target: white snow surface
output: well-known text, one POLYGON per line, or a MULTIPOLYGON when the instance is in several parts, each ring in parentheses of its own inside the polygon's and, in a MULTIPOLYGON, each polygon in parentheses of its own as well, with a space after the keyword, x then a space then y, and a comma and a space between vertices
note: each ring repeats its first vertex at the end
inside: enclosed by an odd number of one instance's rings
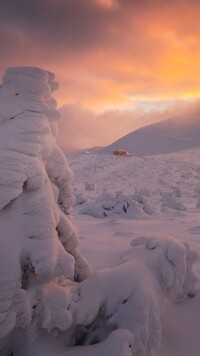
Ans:
POLYGON ((200 193, 199 183, 200 179, 199 155, 200 150, 196 148, 177 153, 155 156, 141 157, 116 157, 108 155, 73 154, 68 156, 69 164, 74 173, 74 188, 76 199, 73 214, 79 229, 80 241, 80 249, 94 269, 94 273, 79 285, 72 293, 73 309, 76 319, 84 328, 76 332, 86 338, 83 346, 64 347, 61 339, 56 337, 53 342, 46 336, 39 339, 33 344, 31 356, 93 355, 98 356, 106 355, 167 356, 198 356, 200 351, 200 340, 199 336, 200 324, 198 313, 200 306, 199 278, 200 274, 199 253, 199 235, 200 231, 198 202, 200 193), (109 344, 116 331, 119 332, 118 342, 113 342, 111 350, 109 344), (124 341, 124 334, 125 329, 129 342, 124 341), (128 335, 132 335, 131 342, 128 335), (105 319, 107 323, 101 323, 105 319))
MULTIPOLYGON (((200 306, 199 282, 195 293, 193 283, 196 278, 190 268, 195 260, 194 269, 198 279, 200 274, 199 256, 200 244, 199 207, 200 183, 199 148, 174 153, 144 157, 116 157, 109 155, 73 154, 67 158, 75 176, 74 187, 77 199, 74 209, 74 216, 79 228, 81 250, 97 272, 97 277, 92 276, 83 283, 83 298, 80 302, 79 319, 87 325, 102 307, 107 316, 109 325, 113 322, 115 326, 127 329, 133 333, 135 339, 133 355, 172 356, 198 356, 200 351, 200 340, 199 336, 200 324, 198 313, 200 306), (87 298, 86 285, 95 290, 92 300, 87 298), (90 303, 90 308, 87 315, 84 303, 90 303), (85 188, 88 184, 95 188, 89 191, 85 188), (121 274, 120 283, 117 277, 119 268, 121 274), (142 347, 147 342, 146 354, 142 347), (137 320, 143 320, 138 329, 137 320), (134 297, 138 299, 138 304, 133 301, 134 297), (151 352, 147 349, 151 344, 151 352), (112 304, 106 304, 110 299, 112 304), (142 313, 137 318, 137 312, 142 313), (143 209, 147 204, 148 210, 143 209), (146 306, 143 311, 141 305, 146 306), (143 342, 139 342, 141 335, 143 342), (161 285, 156 283, 162 281, 161 285)), ((96 328, 93 332, 95 339, 97 332, 96 328)))
POLYGON ((106 154, 111 153, 116 150, 121 149, 128 151, 131 155, 145 156, 175 152, 200 146, 200 110, 197 109, 189 114, 187 113, 181 116, 173 117, 166 120, 142 127, 128 134, 114 142, 110 145, 106 147, 97 149, 91 149, 91 151, 95 150, 101 153, 106 154))
POLYGON ((178 153, 144 157, 116 157, 107 155, 73 154, 68 157, 69 165, 63 153, 56 144, 58 114, 52 92, 57 86, 52 73, 36 68, 9 68, 5 74, 0 90, 0 224, 1 231, 0 244, 0 356, 7 356, 167 356, 200 356, 200 319, 198 313, 200 306, 199 277, 200 273, 199 254, 199 225, 200 176, 199 157, 200 149, 196 148, 178 153), (78 235, 71 214, 73 204, 73 213, 78 229, 78 235), (74 188, 71 187, 74 171, 74 188))

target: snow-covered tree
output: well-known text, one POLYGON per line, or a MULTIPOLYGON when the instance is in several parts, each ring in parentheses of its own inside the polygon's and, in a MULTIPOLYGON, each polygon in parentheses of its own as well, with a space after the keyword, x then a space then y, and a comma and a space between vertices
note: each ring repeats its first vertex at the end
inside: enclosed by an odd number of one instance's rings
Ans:
POLYGON ((55 101, 52 97, 52 91, 58 87, 52 73, 38 68, 23 67, 7 69, 0 90, 0 356, 7 356, 90 356, 149 356, 153 348, 161 344, 162 325, 166 300, 178 301, 195 295, 195 277, 192 268, 197 253, 189 246, 170 237, 155 238, 139 237, 132 242, 131 247, 122 257, 119 266, 109 269, 100 270, 92 273, 88 263, 79 252, 77 233, 71 214, 71 208, 74 201, 72 186, 73 175, 62 152, 56 144, 58 114, 55 101))
MULTIPOLYGON (((71 315, 67 308, 69 302, 66 298, 56 316, 48 308, 52 295, 52 291, 60 289, 56 278, 64 277, 68 280, 82 280, 90 274, 90 267, 80 254, 78 247, 78 241, 75 227, 70 214, 70 210, 74 199, 72 191, 72 180, 73 176, 63 153, 55 143, 59 114, 56 110, 56 102, 52 97, 52 92, 57 86, 52 73, 36 68, 22 68, 8 68, 3 78, 3 83, 0 88, 0 225, 1 229, 0 248, 0 338, 13 337, 11 333, 17 328, 27 328, 34 318, 35 308, 40 305, 42 319, 41 324, 47 328, 55 326, 61 326, 61 319, 65 316, 65 326, 71 322, 71 315), (63 316, 58 318, 59 313, 63 316)), ((6 350, 6 340, 2 340, 3 350, 6 350)), ((57 291, 58 296, 62 293, 57 291)), ((9 345, 13 344, 8 341, 9 345)))

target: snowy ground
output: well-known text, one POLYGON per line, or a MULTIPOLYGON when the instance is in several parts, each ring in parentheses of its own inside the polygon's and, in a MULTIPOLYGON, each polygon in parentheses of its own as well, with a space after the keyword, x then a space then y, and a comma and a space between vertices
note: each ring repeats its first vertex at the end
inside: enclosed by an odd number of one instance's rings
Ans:
MULTIPOLYGON (((200 252, 200 206, 199 202, 200 194, 200 167, 199 162, 200 148, 165 155, 144 157, 117 157, 106 155, 78 154, 68 155, 68 161, 75 175, 74 186, 77 202, 73 212, 74 218, 79 230, 81 251, 91 264, 94 269, 116 266, 124 252, 128 250, 132 239, 141 236, 156 236, 163 237, 167 235, 174 236, 183 241, 188 241, 200 252)), ((165 315, 161 350, 153 356, 200 356, 200 291, 195 298, 186 300, 178 304, 173 305, 169 304, 165 315)), ((194 267, 200 277, 200 265, 198 261, 194 267)))

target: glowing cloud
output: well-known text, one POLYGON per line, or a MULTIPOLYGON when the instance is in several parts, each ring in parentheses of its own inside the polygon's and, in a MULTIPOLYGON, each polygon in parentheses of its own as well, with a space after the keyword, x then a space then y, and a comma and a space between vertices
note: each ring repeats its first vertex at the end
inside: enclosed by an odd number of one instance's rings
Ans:
POLYGON ((15 2, 9 0, 0 2, 0 39, 1 55, 0 76, 8 66, 27 65, 43 67, 55 72, 61 87, 56 94, 59 105, 77 103, 93 111, 102 112, 108 109, 124 111, 127 107, 134 112, 136 101, 152 101, 156 111, 158 101, 191 99, 200 97, 200 2, 196 0, 177 0, 169 2, 161 0, 142 0, 138 1, 126 0, 35 0, 29 3, 25 0, 19 0, 15 2))

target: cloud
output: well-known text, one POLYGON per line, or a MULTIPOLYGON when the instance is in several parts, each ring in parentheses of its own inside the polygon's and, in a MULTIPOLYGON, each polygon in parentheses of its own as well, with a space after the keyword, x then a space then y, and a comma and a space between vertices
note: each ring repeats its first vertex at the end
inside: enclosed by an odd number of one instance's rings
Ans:
POLYGON ((54 94, 60 106, 66 104, 61 110, 64 118, 60 124, 59 144, 66 150, 101 145, 106 145, 141 126, 175 115, 189 108, 184 101, 200 96, 200 2, 196 0, 176 0, 172 1, 154 0, 36 0, 32 1, 22 0, 0 1, 0 44, 1 52, 0 75, 2 76, 6 68, 10 66, 37 66, 54 72, 61 88, 54 94))
POLYGON ((8 0, 8 1, 0 3, 0 17, 8 27, 11 23, 13 27, 15 27, 26 33, 32 43, 37 42, 37 45, 42 45, 49 49, 50 46, 63 47, 67 50, 77 50, 79 52, 92 46, 97 46, 106 39, 104 31, 102 31, 104 25, 110 21, 110 12, 108 13, 105 8, 97 5, 97 2, 89 0, 78 0, 74 1, 70 0, 60 0, 56 1, 52 0, 36 0, 27 2, 26 0, 19 0, 16 2, 12 0, 8 0))
POLYGON ((93 109, 103 109, 109 105, 118 106, 123 105, 135 100, 160 100, 196 97, 200 95, 200 24, 199 20, 200 4, 197 0, 188 1, 184 0, 167 1, 159 0, 38 0, 31 1, 22 0, 9 0, 0 2, 0 38, 1 56, 0 73, 1 77, 7 66, 20 66, 25 65, 38 66, 55 72, 60 85, 59 91, 55 94, 59 104, 78 102, 83 105, 93 109))
POLYGON ((68 152, 79 149, 85 149, 96 146, 106 146, 130 132, 142 126, 166 119, 170 117, 177 116, 183 117, 189 120, 189 117, 194 110, 198 110, 200 113, 200 102, 173 101, 171 102, 160 102, 156 104, 161 109, 155 111, 155 106, 150 102, 135 102, 135 111, 112 110, 97 114, 93 111, 88 109, 77 103, 66 105, 60 108, 62 119, 59 126, 60 130, 57 142, 64 151, 64 152, 68 152))

